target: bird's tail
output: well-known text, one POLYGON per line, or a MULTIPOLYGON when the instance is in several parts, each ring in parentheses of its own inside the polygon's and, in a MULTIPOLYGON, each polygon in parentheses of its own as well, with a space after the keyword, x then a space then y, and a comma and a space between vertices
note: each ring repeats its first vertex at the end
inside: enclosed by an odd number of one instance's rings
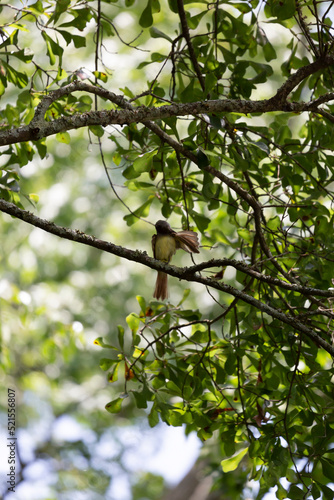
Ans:
POLYGON ((168 276, 165 272, 158 271, 155 288, 153 296, 154 298, 163 300, 167 298, 168 298, 168 276))

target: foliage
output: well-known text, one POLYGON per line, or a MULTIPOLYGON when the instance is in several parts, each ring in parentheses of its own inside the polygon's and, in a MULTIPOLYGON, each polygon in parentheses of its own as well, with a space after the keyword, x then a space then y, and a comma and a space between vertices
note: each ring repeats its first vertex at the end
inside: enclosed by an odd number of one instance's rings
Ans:
MULTIPOLYGON (((135 407, 147 411, 149 424, 153 427, 161 420, 172 426, 185 425, 187 433, 195 431, 204 442, 214 439, 218 446, 211 456, 212 467, 221 467, 215 486, 223 492, 228 484, 232 498, 242 498, 249 480, 258 481, 259 489, 253 496, 260 500, 273 486, 278 499, 329 499, 333 497, 334 460, 332 309, 333 199, 333 53, 332 2, 305 1, 238 1, 189 3, 178 0, 147 2, 79 2, 36 2, 20 9, 5 5, 0 8, 7 21, 2 30, 0 89, 4 102, 1 109, 3 156, 0 196, 22 209, 25 203, 37 201, 37 189, 28 192, 18 170, 39 157, 44 161, 53 144, 46 137, 55 135, 60 147, 75 147, 76 135, 71 130, 88 126, 90 141, 96 144, 113 195, 115 211, 119 210, 132 235, 145 218, 160 213, 176 227, 196 229, 202 236, 201 263, 182 270, 164 266, 167 273, 197 284, 198 295, 176 292, 167 304, 153 301, 134 287, 127 292, 137 295, 138 306, 107 335, 98 336, 94 344, 105 350, 100 365, 110 383, 122 380, 124 386, 105 407, 113 415, 135 407), (105 65, 111 39, 124 56, 133 50, 141 60, 117 95, 110 72, 105 65), (129 41, 121 35, 119 11, 143 31, 129 41), (74 66, 72 48, 91 70, 74 66), (116 186, 121 182, 129 194, 122 196, 116 186), (282 40, 277 41, 273 26, 282 40)), ((96 206, 84 215, 83 231, 103 237, 96 206)), ((162 266, 137 252, 115 253, 158 270, 162 266)), ((74 225, 71 211, 63 211, 61 225, 74 225)), ((82 237, 82 242, 101 248, 96 241, 82 237)), ((95 199, 107 189, 97 185, 95 199)), ((9 204, 2 203, 2 210, 13 214, 9 204)), ((50 231, 62 235, 59 225, 50 231)), ((114 299, 122 302, 117 291, 114 299)))

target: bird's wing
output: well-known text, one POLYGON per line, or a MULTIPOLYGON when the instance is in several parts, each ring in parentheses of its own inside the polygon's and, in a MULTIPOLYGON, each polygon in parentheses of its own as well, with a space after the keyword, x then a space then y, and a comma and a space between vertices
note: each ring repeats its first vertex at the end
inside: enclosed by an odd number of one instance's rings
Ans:
POLYGON ((187 231, 176 232, 174 236, 177 243, 177 248, 181 248, 185 251, 189 253, 199 253, 199 242, 197 233, 193 231, 187 231))
POLYGON ((152 237, 151 243, 152 247, 153 255, 155 259, 156 257, 155 252, 156 236, 158 235, 154 234, 152 237))

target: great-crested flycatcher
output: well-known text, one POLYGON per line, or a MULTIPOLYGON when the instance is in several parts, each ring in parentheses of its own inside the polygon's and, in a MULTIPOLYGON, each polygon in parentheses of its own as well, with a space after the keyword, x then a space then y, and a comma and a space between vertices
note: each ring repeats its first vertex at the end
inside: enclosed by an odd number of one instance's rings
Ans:
MULTIPOLYGON (((188 230, 177 232, 171 228, 167 221, 159 220, 155 225, 157 233, 152 238, 152 247, 154 258, 164 262, 169 263, 176 250, 180 248, 189 253, 199 253, 199 243, 197 233, 193 231, 188 230)), ((153 296, 155 298, 165 300, 168 296, 168 275, 162 271, 158 271, 155 289, 153 296)))

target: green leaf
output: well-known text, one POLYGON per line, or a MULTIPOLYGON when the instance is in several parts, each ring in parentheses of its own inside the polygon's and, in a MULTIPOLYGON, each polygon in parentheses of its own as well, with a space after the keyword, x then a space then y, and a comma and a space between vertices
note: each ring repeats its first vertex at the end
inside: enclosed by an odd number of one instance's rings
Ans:
POLYGON ((221 461, 221 465, 224 473, 230 472, 236 469, 244 456, 246 455, 248 451, 248 447, 236 453, 231 457, 221 461))
POLYGON ((121 348, 122 350, 124 347, 124 328, 120 325, 117 326, 118 334, 118 341, 121 348))
POLYGON ((325 477, 332 479, 334 478, 334 463, 332 460, 326 459, 321 459, 322 471, 325 477))
POLYGON ((38 15, 43 14, 44 12, 43 2, 40 0, 39 0, 33 4, 29 5, 29 10, 35 14, 38 15))
POLYGON ((208 227, 211 221, 209 218, 192 210, 190 213, 191 216, 195 222, 197 227, 199 230, 199 231, 203 233, 208 227))
POLYGON ((147 400, 145 396, 144 391, 140 392, 134 391, 132 392, 135 399, 137 408, 142 409, 148 408, 147 407, 147 400))
POLYGON ((13 56, 19 59, 25 63, 30 63, 33 58, 33 53, 27 50, 25 50, 21 49, 23 50, 13 51, 11 52, 11 56, 13 56))
MULTIPOLYGON (((26 74, 18 71, 4 61, 0 61, 5 71, 7 79, 15 85, 20 88, 23 88, 27 86, 28 82, 28 78, 26 74)), ((0 71, 0 78, 2 76, 0 71)), ((5 87, 6 85, 7 87, 7 81, 6 83, 5 87)))
POLYGON ((148 416, 148 421, 151 428, 155 427, 159 422, 159 415, 155 408, 155 405, 153 405, 151 411, 148 416))
POLYGON ((150 28, 150 34, 152 38, 163 38, 167 40, 172 43, 172 39, 166 34, 164 33, 154 26, 150 28))
POLYGON ((188 297, 190 293, 191 290, 189 289, 185 289, 183 293, 183 296, 181 300, 178 304, 178 306, 182 305, 188 297))
POLYGON ((235 63, 236 59, 236 55, 232 52, 228 50, 223 46, 221 44, 217 44, 218 48, 221 52, 223 56, 224 61, 228 64, 232 64, 235 63))
POLYGON ((4 94, 6 89, 7 83, 6 81, 6 87, 4 84, 1 79, 1 76, 0 79, 0 96, 4 94))
POLYGON ((146 217, 149 213, 150 207, 155 197, 156 196, 152 195, 151 196, 150 195, 145 203, 144 203, 139 207, 132 213, 125 216, 124 215, 124 220, 126 221, 128 226, 130 226, 137 222, 139 217, 146 217))
POLYGON ((265 58, 266 61, 268 62, 274 59, 277 59, 277 55, 275 50, 268 40, 263 46, 263 51, 265 58))
POLYGON ((61 24, 60 27, 72 28, 76 28, 80 31, 83 31, 86 27, 89 22, 92 18, 92 14, 91 9, 87 8, 77 9, 74 11, 72 10, 71 12, 74 16, 72 20, 68 22, 61 24))
POLYGON ((187 12, 187 22, 190 29, 196 29, 198 26, 201 20, 206 13, 205 9, 204 11, 198 14, 191 16, 187 12))
POLYGON ((67 132, 61 132, 56 134, 56 138, 59 142, 63 143, 68 144, 71 142, 71 138, 69 133, 67 132))
POLYGON ((153 24, 152 7, 151 0, 148 0, 147 6, 146 7, 142 13, 139 20, 139 25, 143 27, 143 28, 147 28, 151 26, 153 24))
POLYGON ((86 38, 82 36, 72 34, 67 31, 62 30, 58 30, 58 34, 59 32, 63 37, 66 42, 68 46, 72 41, 75 47, 76 48, 81 48, 86 46, 86 38))
POLYGON ((29 199, 35 203, 38 203, 39 199, 39 195, 34 193, 29 193, 29 199))
POLYGON ((254 236, 246 229, 238 229, 238 231, 237 231, 241 239, 249 243, 252 243, 254 236))
POLYGON ((151 55, 151 60, 154 62, 163 62, 166 58, 166 56, 162 54, 154 52, 151 55))
POLYGON ((82 36, 71 34, 71 37, 74 44, 75 48, 79 48, 86 47, 86 38, 82 36))
POLYGON ((296 485, 292 485, 289 490, 289 496, 288 498, 292 500, 299 500, 305 498, 305 494, 303 490, 297 486, 296 485))
POLYGON ((56 63, 56 54, 61 60, 61 58, 63 54, 63 50, 52 38, 47 35, 45 31, 42 31, 42 35, 46 43, 47 51, 47 55, 49 56, 50 64, 53 65, 56 63))
POLYGON ((120 397, 106 404, 105 409, 110 413, 118 413, 120 412, 122 408, 122 404, 124 399, 124 397, 120 397))
POLYGON ((213 114, 214 115, 209 115, 210 125, 217 130, 219 130, 223 128, 224 126, 224 120, 218 116, 213 114))
MULTIPOLYGON (((162 341, 158 341, 157 343, 156 341, 156 347, 157 353, 160 358, 164 356, 166 352, 165 346, 162 341)), ((152 381, 152 385, 155 388, 160 388, 156 386, 158 385, 157 384, 153 384, 154 381, 155 382, 159 380, 158 378, 155 378, 153 382, 152 381)), ((160 379, 160 381, 161 384, 160 387, 165 385, 165 380, 163 376, 161 381, 160 379)))
POLYGON ((94 71, 93 73, 96 78, 106 83, 108 82, 108 75, 104 72, 98 71, 94 71))
POLYGON ((277 216, 274 217, 268 220, 267 225, 268 228, 273 231, 277 231, 279 229, 281 225, 281 221, 279 217, 277 216))
POLYGON ((102 126, 96 125, 91 125, 93 126, 89 126, 89 129, 94 135, 98 137, 102 137, 104 134, 104 130, 102 126))
POLYGON ((237 360, 236 356, 232 351, 228 353, 228 354, 224 367, 225 370, 228 375, 233 375, 235 372, 237 360))
POLYGON ((295 2, 294 0, 268 0, 268 6, 271 10, 271 15, 275 17, 281 21, 293 17, 296 11, 296 7, 295 2))
POLYGON ((317 483, 323 494, 323 496, 324 500, 333 500, 333 489, 323 484, 317 483))
POLYGON ((191 102, 198 101, 202 99, 203 99, 203 92, 198 86, 195 79, 191 79, 190 83, 183 89, 181 93, 180 98, 182 102, 191 102))
POLYGON ((156 0, 152 1, 152 11, 153 13, 157 13, 160 12, 161 9, 159 0, 156 0))
POLYGON ((114 350, 119 351, 119 349, 109 344, 105 343, 102 337, 100 337, 94 340, 94 344, 104 348, 109 348, 114 350))
POLYGON ((134 313, 130 313, 126 318, 126 321, 132 332, 133 333, 137 332, 138 329, 140 324, 140 319, 138 315, 134 313))
POLYGON ((146 302, 145 298, 139 295, 136 296, 137 302, 138 302, 142 312, 145 316, 146 312, 146 302))
POLYGON ((119 359, 115 360, 108 358, 102 358, 100 361, 100 368, 104 371, 106 371, 110 369, 110 367, 116 363, 117 364, 119 363, 119 359))
MULTIPOLYGON (((66 12, 71 2, 71 0, 58 0, 55 6, 55 10, 51 17, 49 19, 47 24, 50 25, 51 23, 56 24, 58 21, 62 13, 66 12)), ((41 2, 42 3, 42 7, 43 7, 43 3, 41 2)))
POLYGON ((108 374, 108 382, 112 383, 117 381, 118 379, 118 371, 120 364, 120 362, 113 364, 111 371, 108 374))
POLYGON ((321 497, 321 493, 316 483, 313 483, 312 485, 311 492, 314 500, 316 500, 321 497))
POLYGON ((203 184, 203 186, 202 193, 205 198, 210 200, 210 199, 215 195, 217 186, 218 185, 214 184, 212 176, 208 173, 204 171, 203 184))
POLYGON ((277 486, 276 496, 278 500, 283 500, 288 498, 288 494, 287 491, 283 487, 278 481, 277 486))
POLYGON ((131 180, 137 178, 141 175, 141 173, 137 172, 131 164, 130 166, 124 169, 122 173, 125 178, 126 179, 131 180))
POLYGON ((135 160, 133 164, 133 168, 135 172, 140 173, 147 172, 151 170, 153 165, 153 160, 157 153, 157 149, 152 151, 148 152, 141 155, 135 160))
POLYGON ((178 14, 178 7, 177 0, 168 0, 168 4, 171 11, 177 14, 178 14))

